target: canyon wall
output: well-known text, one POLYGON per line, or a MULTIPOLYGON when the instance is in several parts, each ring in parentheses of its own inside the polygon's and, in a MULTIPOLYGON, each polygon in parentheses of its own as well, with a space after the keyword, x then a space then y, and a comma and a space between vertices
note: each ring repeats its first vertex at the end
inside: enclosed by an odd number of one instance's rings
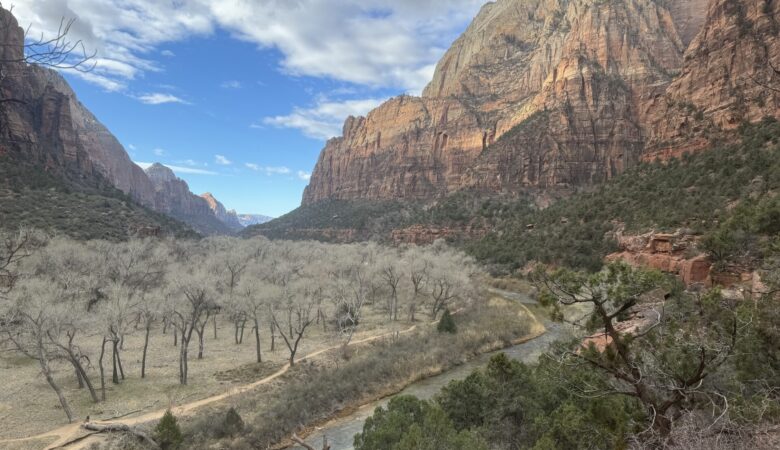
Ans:
POLYGON ((80 102, 64 78, 54 70, 26 63, 24 56, 24 32, 10 12, 0 7, 0 112, 0 154, 35 166, 79 185, 102 185, 115 187, 142 205, 159 212, 170 214, 188 224, 201 233, 229 233, 233 223, 223 224, 204 200, 191 193, 185 184, 176 188, 162 187, 131 160, 123 147, 104 125, 80 102))
POLYGON ((302 200, 305 205, 325 199, 430 199, 468 187, 492 192, 588 185, 609 179, 644 158, 664 152, 705 148, 713 134, 710 128, 733 128, 740 120, 757 120, 764 116, 780 116, 776 93, 768 94, 747 82, 755 78, 780 83, 762 59, 780 63, 774 18, 779 5, 765 0, 678 0, 662 2, 651 0, 501 0, 484 6, 467 30, 457 39, 439 62, 432 80, 420 97, 403 96, 391 99, 364 117, 348 117, 341 137, 330 139, 322 152, 302 200), (693 140, 685 128, 698 128, 700 140, 693 140))

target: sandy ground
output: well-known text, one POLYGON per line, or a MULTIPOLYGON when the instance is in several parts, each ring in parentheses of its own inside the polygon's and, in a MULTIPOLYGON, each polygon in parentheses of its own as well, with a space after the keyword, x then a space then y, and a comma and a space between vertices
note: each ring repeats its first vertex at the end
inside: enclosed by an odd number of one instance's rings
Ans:
MULTIPOLYGON (((124 424, 142 411, 161 411, 179 405, 196 403, 201 399, 221 397, 234 394, 250 380, 261 378, 269 382, 276 378, 266 376, 284 369, 289 353, 279 337, 275 352, 269 352, 270 341, 267 331, 261 335, 264 363, 260 365, 255 364, 254 336, 247 331, 242 345, 234 345, 232 324, 218 319, 218 338, 213 340, 213 328, 208 328, 203 360, 197 360, 197 343, 194 338, 190 345, 189 386, 178 385, 178 347, 173 347, 171 334, 163 335, 160 327, 152 331, 147 362, 147 378, 141 380, 140 373, 143 335, 141 331, 127 337, 122 355, 126 378, 119 386, 110 383, 110 357, 104 360, 107 371, 107 401, 97 404, 92 403, 87 390, 79 390, 70 366, 58 362, 56 376, 77 418, 89 417, 92 422, 120 418, 124 424)), ((70 429, 55 394, 41 375, 37 363, 4 350, 0 355, 0 379, 3 384, 0 394, 0 449, 40 449, 55 441, 64 429, 70 429), (30 440, 31 435, 41 437, 30 440)), ((302 342, 298 354, 302 356, 339 345, 341 339, 332 332, 323 332, 321 326, 315 326, 302 342)), ((385 325, 383 320, 369 315, 354 338, 356 342, 371 336, 409 327, 401 323, 385 325)), ((92 366, 88 371, 97 389, 100 383, 97 359, 99 354, 100 336, 80 338, 78 343, 92 359, 92 366)))

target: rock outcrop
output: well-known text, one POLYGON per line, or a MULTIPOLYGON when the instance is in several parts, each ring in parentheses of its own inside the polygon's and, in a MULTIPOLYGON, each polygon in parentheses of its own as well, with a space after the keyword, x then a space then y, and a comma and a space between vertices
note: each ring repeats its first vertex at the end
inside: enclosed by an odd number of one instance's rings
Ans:
POLYGON ((501 0, 485 5, 469 27, 440 60, 432 80, 420 97, 403 96, 391 99, 364 117, 348 117, 341 137, 330 139, 322 152, 303 197, 304 205, 327 199, 429 199, 468 187, 491 192, 587 185, 612 178, 651 153, 707 147, 707 141, 691 141, 685 128, 732 127, 741 120, 756 120, 765 115, 780 116, 776 94, 761 94, 748 81, 758 76, 765 82, 780 82, 760 60, 768 60, 780 69, 777 34, 772 17, 777 15, 778 3, 764 0, 637 0, 611 1, 589 0, 501 0), (686 119, 671 113, 675 107, 690 117, 686 119), (747 109, 735 117, 732 109, 747 109))
POLYGON ((155 193, 154 203, 157 210, 172 217, 189 224, 198 231, 204 234, 228 234, 233 231, 230 227, 218 219, 207 200, 192 193, 187 183, 175 175, 171 169, 159 163, 156 163, 146 169, 146 174, 154 187, 155 193))
POLYGON ((620 251, 607 256, 608 261, 622 260, 633 266, 656 269, 666 273, 676 275, 688 286, 696 285, 709 286, 713 285, 712 272, 712 262, 707 256, 696 250, 696 240, 695 236, 680 232, 669 234, 652 232, 636 236, 625 236, 619 231, 616 238, 620 251))
POLYGON ((207 203, 212 212, 216 217, 219 220, 229 227, 232 231, 238 231, 245 227, 241 223, 235 210, 227 210, 222 203, 217 200, 211 193, 203 193, 201 196, 207 203))
MULTIPOLYGON (((174 179, 160 185, 161 179, 151 177, 131 161, 124 148, 110 132, 78 99, 64 78, 54 70, 26 63, 24 59, 24 32, 10 12, 0 7, 0 153, 17 161, 31 164, 78 185, 107 185, 118 189, 140 204, 156 211, 171 215, 203 233, 215 233, 230 232, 229 226, 222 226, 204 200, 192 194, 182 180, 174 179)), ((172 174, 162 174, 158 167, 151 172, 168 179, 172 174)))

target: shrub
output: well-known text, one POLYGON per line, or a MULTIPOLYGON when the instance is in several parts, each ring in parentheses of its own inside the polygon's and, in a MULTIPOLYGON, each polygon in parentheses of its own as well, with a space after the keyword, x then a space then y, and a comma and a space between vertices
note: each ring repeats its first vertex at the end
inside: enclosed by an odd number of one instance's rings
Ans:
POLYGON ((457 332, 457 327, 451 314, 449 309, 445 309, 445 310, 439 322, 438 321, 437 330, 441 333, 445 333, 443 332, 454 334, 457 332))
POLYGON ((183 439, 181 431, 176 419, 169 409, 163 416, 155 428, 154 433, 155 439, 162 449, 175 449, 182 443, 183 439))

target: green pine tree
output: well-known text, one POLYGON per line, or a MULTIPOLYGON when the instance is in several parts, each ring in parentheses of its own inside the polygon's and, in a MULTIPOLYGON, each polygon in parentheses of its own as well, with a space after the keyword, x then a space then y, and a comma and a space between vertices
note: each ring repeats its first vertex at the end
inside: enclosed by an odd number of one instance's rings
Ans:
POLYGON ((440 332, 445 332, 453 334, 457 333, 457 327, 448 308, 445 310, 442 317, 437 326, 437 330, 440 332))
POLYGON ((157 425, 154 434, 156 440, 162 449, 175 449, 182 443, 183 439, 180 428, 175 417, 170 410, 168 410, 157 425))

